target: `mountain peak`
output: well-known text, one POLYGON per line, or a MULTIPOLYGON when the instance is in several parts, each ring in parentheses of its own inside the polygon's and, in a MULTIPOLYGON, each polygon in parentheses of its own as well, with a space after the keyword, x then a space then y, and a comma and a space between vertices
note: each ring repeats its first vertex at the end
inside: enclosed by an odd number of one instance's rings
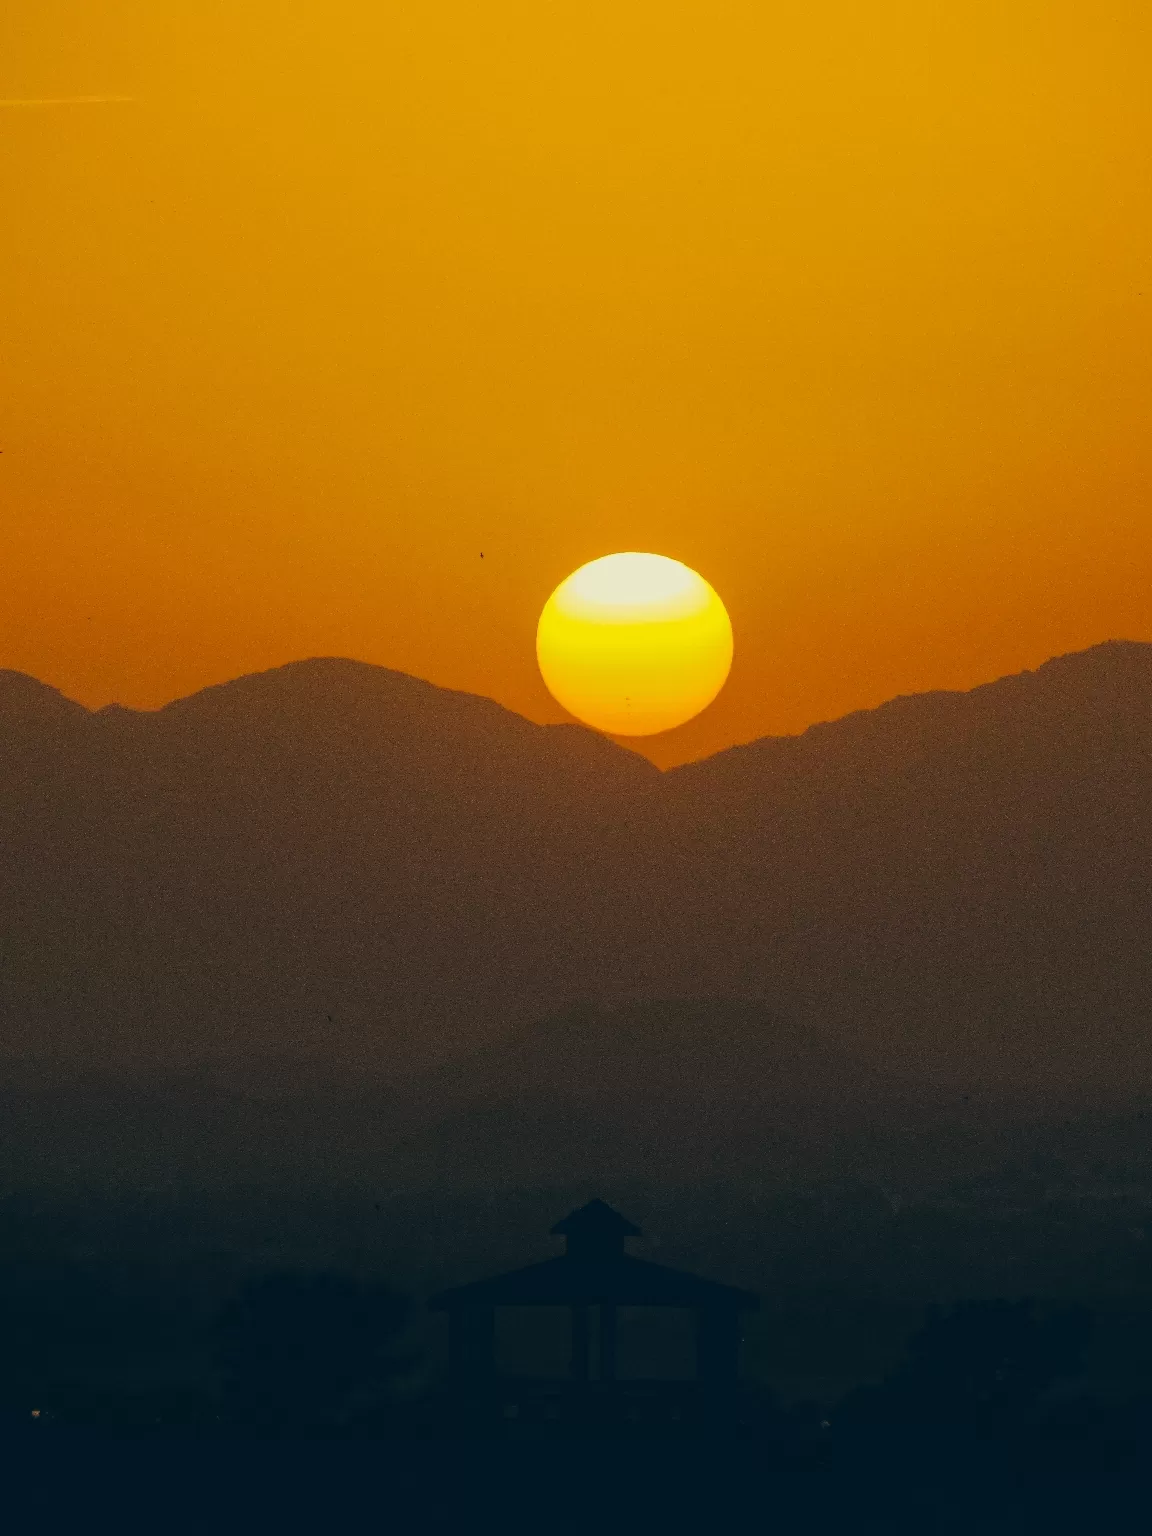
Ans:
POLYGON ((455 692, 400 671, 350 658, 322 656, 300 659, 203 688, 164 706, 160 713, 171 713, 236 704, 246 707, 259 700, 280 704, 296 702, 324 706, 336 699, 346 702, 349 697, 431 697, 455 692))
POLYGON ((473 763, 486 758, 495 769, 509 754, 564 765, 564 772, 618 783, 621 774, 637 782, 660 779, 660 772, 646 758, 579 724, 540 726, 488 697, 443 687, 397 670, 346 658, 316 656, 212 686, 163 707, 156 719, 207 735, 220 732, 243 736, 312 739, 320 735, 349 748, 357 741, 368 750, 388 741, 394 749, 404 741, 420 752, 473 763))

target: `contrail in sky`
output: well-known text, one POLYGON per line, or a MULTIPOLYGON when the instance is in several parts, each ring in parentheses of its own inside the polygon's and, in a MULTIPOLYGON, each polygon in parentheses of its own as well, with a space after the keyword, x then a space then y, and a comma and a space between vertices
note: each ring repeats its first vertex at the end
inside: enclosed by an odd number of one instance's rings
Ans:
POLYGON ((126 96, 110 95, 106 96, 85 96, 52 98, 0 99, 0 108, 26 108, 120 104, 135 103, 137 99, 126 96))

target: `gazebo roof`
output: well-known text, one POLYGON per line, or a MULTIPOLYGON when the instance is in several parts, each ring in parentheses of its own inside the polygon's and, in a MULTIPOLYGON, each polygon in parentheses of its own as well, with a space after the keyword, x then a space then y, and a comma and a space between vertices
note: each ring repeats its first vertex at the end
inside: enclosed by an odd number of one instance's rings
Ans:
POLYGON ((617 1305, 757 1309, 760 1299, 753 1293, 625 1255, 603 1260, 579 1260, 566 1255, 491 1278, 449 1289, 433 1297, 428 1305, 435 1311, 475 1305, 558 1305, 613 1303, 617 1305))
POLYGON ((552 1227, 552 1233, 567 1237, 570 1250, 564 1255, 484 1280, 443 1291, 429 1300, 432 1310, 451 1310, 459 1307, 505 1305, 579 1305, 604 1304, 752 1310, 759 1306, 759 1298, 753 1293, 624 1254, 623 1238, 640 1235, 638 1227, 597 1199, 575 1211, 552 1227))

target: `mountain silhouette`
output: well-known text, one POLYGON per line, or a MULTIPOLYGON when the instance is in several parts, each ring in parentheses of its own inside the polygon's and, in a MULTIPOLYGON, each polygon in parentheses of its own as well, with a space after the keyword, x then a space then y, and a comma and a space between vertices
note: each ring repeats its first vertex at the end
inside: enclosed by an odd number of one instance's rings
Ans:
POLYGON ((486 700, 442 690, 397 673, 347 661, 317 659, 214 688, 150 714, 112 708, 89 715, 23 680, 10 680, 0 697, 0 836, 8 881, 3 915, 7 968, 7 1050, 78 1060, 182 1068, 215 1061, 265 1074, 271 1059, 312 1046, 338 1064, 387 1067, 396 1041, 407 1037, 414 1052, 460 1011, 459 1028, 520 1006, 539 1009, 604 966, 645 856, 624 857, 629 811, 660 779, 652 765, 586 730, 534 725, 486 700))
POLYGON ((1 1150, 21 1176, 179 1179, 345 1177, 355 1168, 402 1182, 531 1178, 579 1167, 747 1168, 838 1135, 868 1140, 895 1124, 925 1126, 1120 1105, 1152 1087, 1152 646, 1116 641, 972 691, 907 697, 788 738, 769 738, 668 772, 580 726, 539 727, 489 701, 353 661, 313 659, 209 689, 154 712, 84 709, 29 677, 0 672, 0 888, 1 1150))

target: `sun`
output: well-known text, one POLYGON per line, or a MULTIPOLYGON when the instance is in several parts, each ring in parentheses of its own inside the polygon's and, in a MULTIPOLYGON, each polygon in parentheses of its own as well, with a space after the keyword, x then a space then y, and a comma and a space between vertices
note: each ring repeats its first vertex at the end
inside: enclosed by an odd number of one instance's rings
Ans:
POLYGON ((732 661, 733 641, 730 619, 717 593, 699 574, 678 561, 655 554, 629 552, 604 556, 580 567, 555 589, 542 611, 537 632, 537 658, 544 681, 555 699, 579 720, 609 734, 644 736, 668 730, 689 720, 711 703, 726 682, 732 661))

